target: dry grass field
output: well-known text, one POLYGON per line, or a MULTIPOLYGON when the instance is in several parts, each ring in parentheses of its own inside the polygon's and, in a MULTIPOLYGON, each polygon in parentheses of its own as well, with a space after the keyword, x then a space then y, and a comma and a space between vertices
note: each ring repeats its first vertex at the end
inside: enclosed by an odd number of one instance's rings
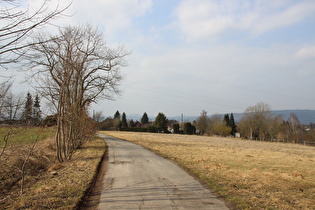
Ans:
POLYGON ((123 132, 106 132, 103 133, 139 144, 159 154, 176 162, 180 165, 186 168, 203 182, 237 208, 244 209, 250 208, 257 209, 315 209, 315 147, 311 147, 300 145, 278 143, 262 142, 228 138, 184 135, 123 132))

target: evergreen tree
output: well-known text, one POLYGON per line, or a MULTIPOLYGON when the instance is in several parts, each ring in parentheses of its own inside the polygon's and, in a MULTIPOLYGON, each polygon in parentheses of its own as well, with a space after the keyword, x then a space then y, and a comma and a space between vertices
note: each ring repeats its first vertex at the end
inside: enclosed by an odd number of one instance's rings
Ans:
POLYGON ((180 131, 180 127, 178 123, 174 123, 173 126, 173 133, 178 134, 179 134, 180 131))
POLYGON ((34 101, 33 110, 33 117, 36 125, 37 124, 38 124, 41 119, 41 115, 40 104, 39 96, 37 94, 34 101))
POLYGON ((120 114, 118 110, 117 110, 115 114, 114 115, 114 119, 117 119, 117 117, 120 121, 120 114))
POLYGON ((147 113, 145 112, 142 117, 141 120, 141 124, 144 125, 149 123, 149 119, 147 113))
POLYGON ((194 126, 189 122, 185 122, 184 125, 184 129, 183 129, 185 134, 191 135, 195 133, 196 129, 195 126, 194 126))
POLYGON ((234 136, 235 136, 236 132, 236 127, 238 126, 236 126, 233 113, 231 113, 229 121, 229 128, 230 126, 232 130, 231 131, 231 135, 234 136))
POLYGON ((26 124, 29 125, 31 124, 33 111, 32 108, 33 110, 33 101, 32 96, 29 91, 27 94, 26 101, 24 106, 24 110, 23 115, 22 117, 26 124))
POLYGON ((119 130, 120 126, 121 128, 120 114, 118 110, 117 110, 114 116, 113 123, 113 127, 114 125, 115 130, 119 130))
POLYGON ((167 132, 167 126, 168 120, 164 114, 162 113, 158 113, 158 114, 155 120, 154 125, 156 128, 158 132, 167 132))
POLYGON ((121 127, 124 128, 128 127, 127 120, 126 121, 126 116, 125 112, 123 112, 122 117, 121 127))
POLYGON ((230 126, 230 121, 229 114, 225 114, 224 117, 224 122, 226 126, 230 126))
POLYGON ((135 124, 133 120, 131 119, 129 122, 129 127, 135 127, 135 124))
POLYGON ((231 128, 231 130, 230 135, 235 136, 236 131, 236 127, 234 119, 234 116, 232 112, 230 116, 229 115, 229 114, 224 115, 224 118, 223 122, 227 127, 231 128))

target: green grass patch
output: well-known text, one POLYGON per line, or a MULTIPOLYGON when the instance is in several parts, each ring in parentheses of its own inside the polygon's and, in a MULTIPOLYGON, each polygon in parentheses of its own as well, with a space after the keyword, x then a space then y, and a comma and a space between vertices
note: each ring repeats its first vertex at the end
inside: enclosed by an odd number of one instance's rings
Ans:
POLYGON ((5 127, 0 127, 0 147, 3 147, 5 137, 8 137, 9 143, 13 145, 28 144, 32 144, 37 137, 39 142, 46 139, 55 135, 56 129, 53 127, 42 128, 38 127, 23 127, 3 126, 5 127))

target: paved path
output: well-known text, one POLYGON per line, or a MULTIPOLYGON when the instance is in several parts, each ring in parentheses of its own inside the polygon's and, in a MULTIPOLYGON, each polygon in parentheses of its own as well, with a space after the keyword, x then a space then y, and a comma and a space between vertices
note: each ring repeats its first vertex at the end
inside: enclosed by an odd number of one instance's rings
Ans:
POLYGON ((190 209, 228 209, 224 202, 216 198, 208 189, 204 188, 201 184, 175 164, 157 155, 146 149, 135 144, 102 134, 99 136, 104 138, 109 147, 109 161, 108 169, 105 176, 104 183, 104 188, 101 194, 100 201, 98 208, 101 209, 190 209))

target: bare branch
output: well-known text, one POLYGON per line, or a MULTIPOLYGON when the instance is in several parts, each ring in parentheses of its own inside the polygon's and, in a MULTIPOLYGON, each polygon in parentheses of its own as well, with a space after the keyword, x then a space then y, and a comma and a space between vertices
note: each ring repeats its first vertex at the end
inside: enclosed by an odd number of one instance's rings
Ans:
POLYGON ((47 1, 44 1, 40 8, 33 12, 31 12, 28 8, 24 10, 17 5, 11 3, 14 1, 4 1, 6 2, 10 2, 10 4, 5 7, 0 9, 0 18, 2 25, 0 28, 0 65, 16 62, 18 57, 20 56, 20 50, 25 49, 37 43, 29 43, 26 41, 29 37, 31 32, 41 27, 50 23, 51 21, 60 16, 69 8, 70 4, 63 8, 60 8, 59 3, 53 10, 49 10, 47 5, 47 1))

